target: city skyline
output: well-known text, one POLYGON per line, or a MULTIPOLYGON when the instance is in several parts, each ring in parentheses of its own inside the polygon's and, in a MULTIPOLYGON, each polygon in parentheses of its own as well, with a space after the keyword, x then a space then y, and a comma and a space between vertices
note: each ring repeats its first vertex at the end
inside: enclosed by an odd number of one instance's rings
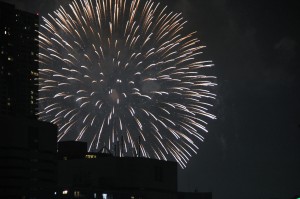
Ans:
MULTIPOLYGON (((167 4, 178 12, 182 11, 185 17, 189 22, 188 29, 193 30, 197 29, 199 37, 207 46, 206 55, 215 62, 214 69, 218 77, 218 85, 217 94, 219 98, 216 108, 218 119, 210 124, 209 133, 198 154, 192 158, 185 170, 179 170, 179 189, 184 190, 212 191, 214 198, 244 198, 248 199, 273 198, 288 198, 299 193, 299 170, 300 164, 299 155, 299 109, 299 68, 296 60, 299 53, 299 31, 296 27, 298 17, 297 6, 291 2, 282 1, 254 3, 250 1, 239 2, 235 1, 182 1, 178 0, 170 2, 163 0, 162 3, 167 4)), ((63 4, 68 1, 17 1, 8 1, 15 4, 18 8, 42 15, 52 11, 59 3, 63 4)))

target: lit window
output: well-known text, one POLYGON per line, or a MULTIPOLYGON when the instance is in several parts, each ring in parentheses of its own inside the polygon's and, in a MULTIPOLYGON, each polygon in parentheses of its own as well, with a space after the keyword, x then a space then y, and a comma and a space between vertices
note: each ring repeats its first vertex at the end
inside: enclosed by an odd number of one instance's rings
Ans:
POLYGON ((9 102, 8 101, 7 106, 11 106, 11 103, 9 102))
POLYGON ((80 192, 78 191, 74 191, 74 197, 78 198, 79 196, 80 198, 80 192))
POLYGON ((13 58, 12 57, 8 57, 9 62, 10 61, 13 61, 13 58))
POLYGON ((4 32, 5 36, 7 33, 6 29, 4 32))
POLYGON ((107 199, 107 194, 105 193, 102 194, 102 199, 107 199))
POLYGON ((85 158, 90 159, 94 159, 98 157, 95 155, 85 155, 85 158))
POLYGON ((63 195, 67 195, 68 194, 68 190, 64 190, 62 193, 63 195))
POLYGON ((54 195, 57 195, 57 192, 54 192, 54 195))
POLYGON ((97 194, 95 192, 94 194, 94 198, 97 198, 97 194))
POLYGON ((31 75, 36 76, 38 76, 38 73, 33 71, 31 71, 31 75))

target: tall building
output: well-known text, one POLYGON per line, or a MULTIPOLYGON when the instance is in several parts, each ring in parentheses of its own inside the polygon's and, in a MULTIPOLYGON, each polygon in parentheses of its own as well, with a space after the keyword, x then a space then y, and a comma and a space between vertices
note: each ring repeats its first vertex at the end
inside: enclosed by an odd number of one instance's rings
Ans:
POLYGON ((38 34, 39 18, 36 14, 25 12, 17 9, 11 4, 0 2, 0 129, 0 163, 0 199, 47 199, 53 198, 54 189, 57 182, 57 160, 56 156, 57 144, 57 127, 49 123, 36 120, 38 90, 37 80, 38 74, 38 62, 36 61, 39 48, 37 38, 38 34))
POLYGON ((26 12, 16 9, 13 5, 2 2, 0 2, 0 94, 0 114, 5 115, 22 115, 28 117, 35 117, 38 106, 37 107, 38 87, 37 83, 38 71, 38 62, 36 61, 38 52, 39 51, 37 38, 38 34, 37 32, 39 25, 39 17, 38 15, 26 12))

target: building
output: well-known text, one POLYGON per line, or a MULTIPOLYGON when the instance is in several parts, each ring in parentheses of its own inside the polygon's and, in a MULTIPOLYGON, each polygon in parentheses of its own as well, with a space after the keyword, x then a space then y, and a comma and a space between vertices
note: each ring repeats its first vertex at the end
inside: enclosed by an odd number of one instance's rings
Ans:
POLYGON ((37 38, 38 34, 39 18, 36 14, 25 12, 17 9, 11 4, 0 2, 0 124, 1 128, 0 151, 0 199, 48 199, 52 198, 57 181, 57 127, 49 123, 39 121, 36 119, 38 91, 38 83, 36 78, 38 77, 38 62, 36 61, 39 48, 37 38))
POLYGON ((86 143, 72 141, 58 142, 58 152, 60 160, 58 162, 58 185, 57 198, 86 198, 129 199, 145 199, 149 198, 164 199, 177 199, 177 162, 155 160, 155 159, 131 157, 117 157, 110 153, 108 149, 103 148, 102 152, 96 153, 88 153, 86 143))
POLYGON ((87 143, 83 142, 69 141, 63 141, 58 143, 58 185, 55 197, 59 199, 68 198, 68 199, 79 198, 85 199, 89 198, 94 199, 212 199, 212 192, 204 193, 198 192, 190 193, 177 191, 177 162, 159 160, 139 157, 120 157, 114 156, 108 149, 104 147, 97 153, 91 153, 87 152, 87 143))
POLYGON ((20 118, 16 117, 0 116, 1 135, 0 144, 0 199, 48 199, 52 198, 56 187, 57 179, 57 127, 52 124, 38 121, 34 119, 21 117, 20 118))
POLYGON ((37 38, 38 37, 39 17, 38 15, 22 11, 17 9, 11 4, 0 2, 0 94, 0 114, 5 115, 21 115, 35 118, 37 110, 38 84, 37 80, 38 74, 38 68, 37 55, 39 50, 37 38))

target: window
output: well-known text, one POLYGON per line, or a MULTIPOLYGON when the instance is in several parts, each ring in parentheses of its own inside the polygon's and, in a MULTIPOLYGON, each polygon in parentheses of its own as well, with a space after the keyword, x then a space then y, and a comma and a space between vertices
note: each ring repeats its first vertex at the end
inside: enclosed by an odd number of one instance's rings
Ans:
POLYGON ((107 194, 105 193, 103 193, 102 196, 103 199, 107 199, 107 194))
POLYGON ((85 155, 85 158, 90 159, 94 159, 98 157, 95 155, 85 155))
POLYGON ((32 71, 31 70, 31 75, 38 77, 38 72, 32 71))
POLYGON ((74 197, 76 198, 80 197, 80 192, 78 191, 74 191, 74 197))

